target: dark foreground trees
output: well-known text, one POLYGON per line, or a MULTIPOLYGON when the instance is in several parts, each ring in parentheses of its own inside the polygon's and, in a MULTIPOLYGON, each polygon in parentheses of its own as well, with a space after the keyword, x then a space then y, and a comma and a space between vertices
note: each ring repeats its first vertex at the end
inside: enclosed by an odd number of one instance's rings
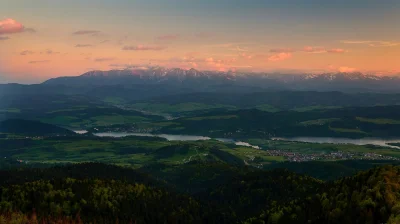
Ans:
MULTIPOLYGON (((262 171, 247 170, 237 173, 223 183, 217 182, 217 186, 208 185, 209 189, 191 194, 179 193, 172 183, 161 184, 150 180, 145 176, 140 176, 136 171, 100 164, 80 164, 55 169, 42 169, 33 171, 0 171, 0 223, 146 223, 344 223, 400 223, 400 167, 392 166, 384 166, 365 171, 351 177, 343 178, 333 182, 325 182, 284 170, 262 171), (97 170, 102 170, 103 174, 93 174, 92 165, 97 170), (82 175, 77 175, 74 170, 82 170, 82 175), (54 175, 64 170, 66 175, 54 175), (115 173, 115 179, 109 173, 115 173), (46 172, 53 174, 53 178, 46 172)), ((222 170, 224 166, 215 166, 222 170)))

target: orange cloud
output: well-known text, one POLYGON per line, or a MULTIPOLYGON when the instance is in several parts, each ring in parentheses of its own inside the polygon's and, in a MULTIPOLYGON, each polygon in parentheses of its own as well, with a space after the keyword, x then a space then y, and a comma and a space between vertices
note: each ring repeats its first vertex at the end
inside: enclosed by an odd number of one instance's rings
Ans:
POLYGON ((109 64, 109 67, 120 69, 137 69, 146 70, 150 68, 148 65, 132 64, 109 64))
POLYGON ((240 54, 240 56, 249 60, 253 59, 254 56, 253 55, 249 55, 245 53, 241 53, 243 54, 240 54))
POLYGON ((303 51, 309 53, 325 53, 327 52, 324 48, 320 47, 315 47, 307 46, 305 47, 304 47, 303 51))
POLYGON ((326 51, 329 53, 343 53, 347 52, 343 49, 330 49, 326 51))
POLYGON ((340 66, 338 70, 341 72, 346 73, 357 71, 356 70, 355 68, 354 68, 343 66, 341 68, 340 66))
POLYGON ((278 61, 282 61, 288 59, 292 57, 292 54, 291 53, 283 52, 281 53, 280 53, 273 55, 268 58, 268 61, 274 61, 272 62, 278 61))
POLYGON ((189 63, 192 67, 197 68, 198 66, 199 65, 195 62, 189 62, 189 63))
POLYGON ((135 46, 126 46, 122 48, 122 50, 133 51, 160 51, 166 49, 166 47, 160 46, 150 46, 139 45, 135 46))
POLYGON ((344 53, 347 52, 343 49, 336 48, 332 49, 326 49, 322 47, 315 47, 308 46, 304 47, 303 51, 309 53, 344 53))
POLYGON ((206 58, 205 61, 208 62, 214 62, 214 60, 211 56, 210 58, 206 58))
POLYGON ((347 52, 343 49, 335 48, 331 49, 327 49, 323 47, 319 47, 305 46, 302 50, 298 50, 289 48, 283 48, 271 49, 270 52, 275 53, 291 53, 298 52, 315 53, 343 53, 347 52))
POLYGON ((379 41, 361 40, 350 41, 348 40, 343 40, 345 41, 341 41, 341 43, 348 44, 362 44, 367 45, 371 47, 390 47, 399 46, 400 44, 400 42, 386 41, 379 41))
POLYGON ((10 34, 26 32, 35 32, 35 30, 31 28, 27 28, 25 27, 20 23, 10 18, 7 19, 1 20, 0 21, 0 35, 6 34, 10 34))
MULTIPOLYGON (((220 59, 215 59, 211 57, 207 58, 206 57, 203 61, 205 62, 205 66, 207 69, 219 71, 226 71, 231 70, 237 68, 242 66, 237 66, 233 65, 237 60, 236 58, 220 59)), ((247 68, 250 66, 243 66, 247 68)))

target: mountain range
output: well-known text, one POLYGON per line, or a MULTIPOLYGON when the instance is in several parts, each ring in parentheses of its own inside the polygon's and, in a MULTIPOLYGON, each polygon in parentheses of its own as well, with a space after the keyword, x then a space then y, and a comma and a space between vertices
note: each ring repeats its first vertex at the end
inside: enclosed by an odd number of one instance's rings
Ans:
POLYGON ((365 74, 357 72, 351 73, 334 73, 312 74, 293 74, 271 73, 252 73, 238 72, 200 71, 192 68, 188 70, 177 68, 169 69, 157 67, 146 69, 121 70, 99 71, 91 71, 79 76, 73 77, 63 77, 55 78, 45 81, 42 85, 60 85, 74 87, 90 86, 131 85, 156 85, 160 84, 182 88, 187 88, 199 91, 207 91, 220 90, 229 87, 228 89, 235 90, 240 87, 245 87, 275 90, 305 90, 328 91, 359 92, 399 92, 398 87, 400 83, 400 78, 396 77, 380 76, 365 74))

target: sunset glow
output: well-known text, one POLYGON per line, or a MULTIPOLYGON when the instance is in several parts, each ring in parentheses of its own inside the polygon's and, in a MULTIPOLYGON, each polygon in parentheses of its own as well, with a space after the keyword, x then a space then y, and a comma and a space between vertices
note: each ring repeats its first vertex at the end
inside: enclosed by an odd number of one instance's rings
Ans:
POLYGON ((306 0, 299 1, 257 0, 247 1, 243 0, 199 1, 175 0, 100 1, 22 0, 0 0, 0 83, 9 82, 38 83, 52 77, 65 76, 75 76, 91 70, 105 70, 152 66, 177 67, 189 69, 229 71, 235 70, 261 72, 308 72, 312 73, 331 72, 352 72, 357 71, 382 75, 399 75, 400 68, 400 1, 388 0, 374 1, 370 0, 336 1, 322 1, 306 0))

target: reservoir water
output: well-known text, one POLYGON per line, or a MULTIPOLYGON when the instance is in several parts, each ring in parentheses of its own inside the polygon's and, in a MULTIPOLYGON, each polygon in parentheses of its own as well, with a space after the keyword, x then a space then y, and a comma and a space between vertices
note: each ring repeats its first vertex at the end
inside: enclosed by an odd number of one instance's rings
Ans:
MULTIPOLYGON (((102 133, 95 133, 94 135, 98 136, 99 137, 113 137, 117 138, 131 136, 138 136, 155 137, 159 137, 167 139, 169 141, 193 141, 206 140, 210 140, 213 138, 203 136, 187 135, 182 135, 160 134, 139 133, 117 132, 104 132, 102 133)), ((227 143, 232 143, 241 146, 251 147, 256 149, 260 149, 260 147, 258 146, 254 146, 246 142, 238 141, 233 140, 235 139, 221 138, 215 138, 215 141, 216 140, 227 143)))
POLYGON ((365 145, 373 145, 400 149, 400 147, 396 146, 389 145, 388 143, 400 143, 400 138, 387 139, 379 138, 365 138, 357 139, 343 138, 321 137, 293 137, 289 138, 273 138, 273 140, 295 141, 301 142, 316 143, 321 143, 340 144, 344 144, 365 145))
MULTIPOLYGON (((318 143, 343 144, 364 145, 373 145, 398 149, 400 149, 400 147, 391 145, 387 143, 400 143, 400 138, 385 139, 381 138, 369 138, 355 139, 345 138, 323 137, 277 137, 272 140, 295 141, 299 142, 318 143)), ((102 133, 95 133, 96 136, 103 137, 114 137, 116 138, 130 136, 138 136, 159 137, 167 139, 169 141, 188 141, 209 140, 213 138, 202 136, 188 135, 157 134, 141 133, 115 132, 104 132, 102 133)), ((252 147, 253 148, 260 149, 260 147, 252 145, 246 142, 238 141, 228 138, 214 138, 216 140, 226 143, 231 143, 240 146, 252 147)))

